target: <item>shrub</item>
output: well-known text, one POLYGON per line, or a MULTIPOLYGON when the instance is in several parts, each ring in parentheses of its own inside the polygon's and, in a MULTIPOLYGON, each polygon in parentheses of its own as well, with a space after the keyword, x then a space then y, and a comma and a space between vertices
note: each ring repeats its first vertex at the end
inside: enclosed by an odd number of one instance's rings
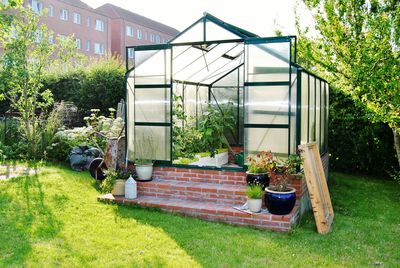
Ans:
POLYGON ((56 101, 66 100, 74 102, 77 107, 86 112, 93 108, 98 108, 102 114, 108 113, 108 107, 116 107, 118 103, 121 99, 125 99, 125 70, 120 59, 111 57, 97 61, 86 67, 77 68, 57 71, 47 74, 43 82, 46 88, 50 89, 53 94, 56 101))
POLYGON ((384 176, 387 171, 391 170, 398 165, 394 148, 393 135, 390 128, 386 124, 380 123, 374 123, 368 118, 368 114, 349 97, 336 90, 332 89, 330 93, 329 136, 330 167, 335 171, 352 172, 384 176))

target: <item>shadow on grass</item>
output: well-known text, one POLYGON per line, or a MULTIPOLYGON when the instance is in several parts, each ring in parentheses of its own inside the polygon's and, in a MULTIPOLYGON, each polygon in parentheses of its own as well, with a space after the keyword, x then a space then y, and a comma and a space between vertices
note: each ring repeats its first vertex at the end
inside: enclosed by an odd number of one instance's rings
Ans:
POLYGON ((32 243, 37 240, 41 241, 53 238, 60 230, 62 226, 60 222, 56 220, 51 211, 45 203, 45 195, 38 177, 37 170, 37 166, 30 164, 27 168, 32 171, 30 176, 12 178, 8 181, 0 183, 0 256, 0 267, 19 266, 23 266, 26 257, 32 249, 32 243))

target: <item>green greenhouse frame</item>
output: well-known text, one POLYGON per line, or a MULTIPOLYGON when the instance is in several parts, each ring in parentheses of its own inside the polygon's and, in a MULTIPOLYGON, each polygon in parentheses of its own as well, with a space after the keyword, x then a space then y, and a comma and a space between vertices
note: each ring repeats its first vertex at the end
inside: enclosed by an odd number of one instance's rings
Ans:
MULTIPOLYGON (((138 156, 134 150, 141 137, 151 137, 154 142, 156 164, 164 166, 187 167, 192 166, 173 164, 173 111, 174 93, 182 96, 185 111, 197 119, 204 110, 205 105, 212 103, 218 106, 232 100, 235 108, 235 128, 228 136, 229 143, 233 146, 243 147, 244 157, 262 150, 269 149, 279 156, 285 157, 296 152, 297 145, 314 141, 318 144, 321 155, 328 154, 328 139, 329 85, 325 80, 306 70, 296 63, 296 36, 268 37, 261 37, 225 22, 205 12, 205 15, 166 44, 145 45, 126 47, 127 123, 126 131, 127 145, 127 161, 134 161, 138 156)), ((243 166, 213 167, 202 168, 244 170, 243 166)))

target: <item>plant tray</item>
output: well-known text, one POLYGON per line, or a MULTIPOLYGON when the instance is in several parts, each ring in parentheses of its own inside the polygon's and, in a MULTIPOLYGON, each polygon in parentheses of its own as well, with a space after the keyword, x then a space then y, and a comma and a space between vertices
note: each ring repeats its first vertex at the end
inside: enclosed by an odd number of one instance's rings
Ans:
POLYGON ((198 158, 199 158, 199 160, 195 162, 191 163, 191 165, 206 166, 221 166, 227 164, 229 160, 229 157, 228 152, 224 152, 222 153, 216 154, 215 157, 211 157, 209 156, 205 157, 201 157, 198 155, 195 156, 198 158))

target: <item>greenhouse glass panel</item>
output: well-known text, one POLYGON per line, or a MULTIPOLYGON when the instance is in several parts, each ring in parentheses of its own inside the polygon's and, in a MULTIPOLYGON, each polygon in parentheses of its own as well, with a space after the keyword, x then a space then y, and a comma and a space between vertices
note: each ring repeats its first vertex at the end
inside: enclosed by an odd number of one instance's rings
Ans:
POLYGON ((325 117, 326 109, 325 111, 326 101, 326 97, 325 82, 322 82, 321 85, 321 125, 321 152, 325 152, 325 121, 326 115, 325 117))
MULTIPOLYGON (((128 105, 126 106, 127 128, 127 141, 126 139, 127 146, 127 159, 134 159, 134 136, 135 124, 134 120, 135 116, 134 111, 135 110, 133 105, 128 105)), ((127 84, 127 103, 134 103, 134 78, 131 76, 133 72, 128 73, 127 84)))
POLYGON ((297 128, 296 113, 297 115, 297 68, 293 67, 292 68, 291 75, 291 79, 290 102, 289 106, 290 108, 290 130, 289 128, 290 134, 290 153, 295 153, 296 151, 297 146, 296 142, 297 128))
POLYGON ((316 141, 315 140, 315 80, 314 76, 309 75, 309 83, 310 87, 309 94, 309 131, 308 142, 316 141))
POLYGON ((141 159, 164 160, 170 160, 170 127, 156 126, 135 126, 135 146, 134 159, 141 159))
POLYGON ((136 104, 135 109, 135 122, 170 122, 170 88, 137 88, 135 91, 136 104))
POLYGON ((301 144, 304 144, 308 142, 308 133, 309 129, 308 125, 309 115, 308 117, 309 107, 308 102, 309 82, 308 84, 309 79, 308 75, 306 72, 302 72, 301 75, 301 127, 301 144))
POLYGON ((278 43, 256 44, 252 44, 247 46, 247 58, 248 62, 247 69, 247 75, 248 77, 247 82, 281 81, 289 81, 289 69, 290 47, 290 42, 276 42, 278 43))
POLYGON ((148 55, 148 51, 135 51, 135 84, 143 85, 148 84, 170 84, 170 49, 167 50, 160 50, 155 52, 152 56, 143 62, 139 64, 136 61, 136 55, 140 56, 142 54, 148 55))
POLYGON ((173 44, 179 43, 196 42, 200 42, 204 41, 204 25, 203 20, 199 20, 199 21, 190 27, 185 31, 183 32, 170 42, 173 44))
POLYGON ((258 86, 254 87, 246 87, 246 124, 288 124, 288 115, 289 95, 289 91, 287 86, 258 86))
POLYGON ((325 151, 328 151, 328 131, 329 113, 329 85, 327 82, 326 86, 325 91, 326 89, 326 94, 325 99, 326 103, 325 110, 325 123, 326 121, 325 128, 325 151))
POLYGON ((320 110, 321 104, 321 89, 320 82, 322 82, 318 79, 315 79, 316 83, 316 101, 315 114, 316 122, 315 120, 316 130, 316 140, 318 144, 320 152, 321 150, 321 143, 320 134, 321 128, 320 130, 321 124, 321 108, 320 110))
POLYGON ((224 28, 218 25, 211 21, 207 20, 206 21, 206 26, 205 24, 206 30, 206 35, 205 37, 206 41, 223 40, 235 39, 240 38, 240 36, 231 32, 224 28))
POLYGON ((247 150, 248 154, 253 154, 267 149, 271 151, 280 156, 287 156, 288 152, 288 129, 258 128, 245 128, 245 147, 247 150))

